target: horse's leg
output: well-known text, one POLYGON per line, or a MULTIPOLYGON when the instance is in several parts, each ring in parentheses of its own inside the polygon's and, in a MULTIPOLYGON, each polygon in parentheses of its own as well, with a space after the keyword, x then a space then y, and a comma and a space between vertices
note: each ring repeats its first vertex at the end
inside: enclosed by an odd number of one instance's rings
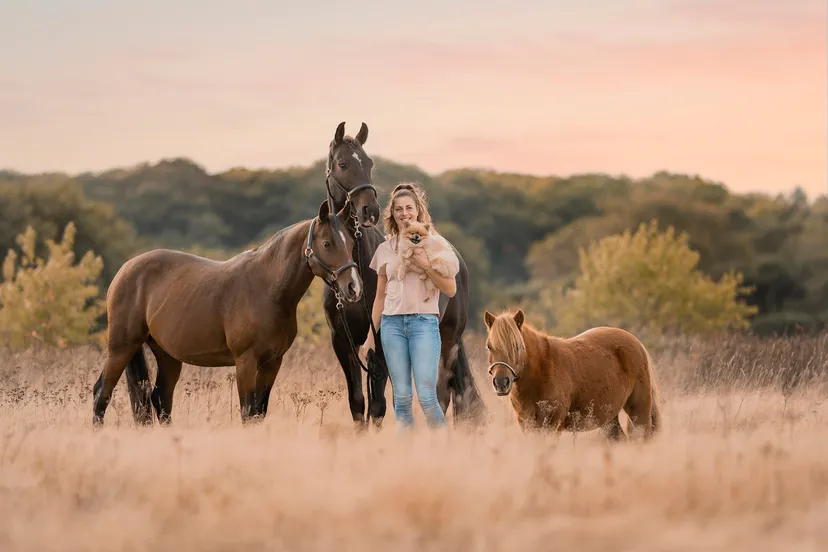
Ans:
POLYGON ((182 362, 176 359, 171 356, 154 342, 150 342, 150 347, 156 359, 158 368, 157 372, 155 385, 151 397, 152 403, 160 424, 169 424, 171 421, 171 414, 173 403, 174 389, 180 377, 182 366, 182 362))
POLYGON ((283 358, 281 355, 277 357, 269 358, 265 357, 260 362, 256 374, 254 394, 253 416, 264 418, 266 415, 271 391, 281 366, 283 358))
POLYGON ((362 378, 361 369, 358 363, 354 362, 350 344, 343 330, 336 328, 332 333, 332 344, 336 355, 345 375, 349 401, 349 405, 353 420, 359 429, 366 429, 365 410, 365 400, 362 387, 362 378))
MULTIPOLYGON (((437 399, 444 414, 446 413, 451 402, 452 396, 451 382, 456 376, 457 345, 450 341, 442 340, 439 367, 436 385, 437 393, 437 399)), ((457 418, 458 400, 462 403, 462 396, 455 395, 454 414, 455 419, 457 418)))
POLYGON ((105 363, 101 374, 93 387, 93 424, 99 426, 103 424, 105 412, 111 399, 112 393, 118 381, 131 359, 137 355, 143 355, 142 342, 115 347, 109 346, 105 363))
MULTIPOLYGON (((370 392, 368 398, 368 418, 373 421, 374 425, 377 429, 381 428, 387 409, 387 402, 385 396, 385 390, 389 377, 387 373, 383 373, 381 378, 375 379, 369 374, 367 378, 371 378, 371 383, 370 392)), ((375 350, 378 355, 384 355, 381 347, 381 343, 375 344, 375 350)), ((376 337, 381 341, 381 333, 376 337)))
POLYGON ((253 415, 255 400, 255 389, 258 365, 258 359, 253 349, 248 349, 235 358, 237 390, 239 398, 241 419, 243 424, 248 423, 253 415))
POLYGON ((153 421, 152 412, 151 395, 152 385, 150 381, 147 363, 145 356, 141 350, 139 353, 135 354, 128 363, 125 370, 126 376, 127 387, 132 408, 134 420, 141 425, 151 425, 153 421))

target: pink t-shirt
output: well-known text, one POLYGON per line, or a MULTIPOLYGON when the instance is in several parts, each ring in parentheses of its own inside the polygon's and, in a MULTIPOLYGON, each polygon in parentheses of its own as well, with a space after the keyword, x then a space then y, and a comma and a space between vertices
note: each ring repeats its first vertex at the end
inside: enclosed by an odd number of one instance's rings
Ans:
MULTIPOLYGON (((396 249, 396 238, 391 238, 393 242, 387 239, 379 245, 369 265, 374 270, 379 274, 387 274, 386 294, 383 312, 386 315, 413 314, 439 314, 439 289, 434 289, 433 293, 429 296, 425 285, 419 274, 415 272, 407 271, 403 280, 398 280, 397 270, 401 259, 396 249)), ((449 274, 453 277, 459 272, 459 260, 452 250, 449 274)), ((449 242, 439 235, 431 234, 428 239, 442 240, 449 247, 449 242)))

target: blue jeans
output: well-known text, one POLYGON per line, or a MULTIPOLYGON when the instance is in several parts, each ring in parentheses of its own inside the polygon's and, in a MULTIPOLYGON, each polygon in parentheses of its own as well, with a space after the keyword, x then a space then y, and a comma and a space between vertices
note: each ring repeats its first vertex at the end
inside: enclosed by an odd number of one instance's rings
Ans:
POLYGON ((380 336, 393 391, 395 418, 402 427, 410 427, 414 425, 412 405, 413 400, 412 375, 417 393, 418 401, 426 417, 429 426, 436 427, 446 426, 446 419, 437 399, 437 392, 436 388, 441 347, 438 316, 433 314, 407 314, 403 315, 382 315, 380 336))

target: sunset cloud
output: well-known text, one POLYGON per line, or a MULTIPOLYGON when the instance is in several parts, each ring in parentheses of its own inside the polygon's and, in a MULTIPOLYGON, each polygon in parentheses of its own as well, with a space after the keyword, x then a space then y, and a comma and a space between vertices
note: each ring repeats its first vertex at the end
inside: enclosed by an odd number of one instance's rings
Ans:
POLYGON ((642 176, 661 169, 702 174, 740 190, 784 191, 798 184, 813 194, 826 192, 827 102, 825 2, 633 0, 623 5, 590 0, 575 6, 529 0, 521 8, 500 0, 444 4, 429 0, 420 7, 383 5, 320 17, 315 8, 299 8, 288 17, 272 6, 249 3, 196 10, 151 1, 155 11, 145 13, 132 6, 110 6, 107 18, 82 6, 56 14, 36 14, 30 4, 14 0, 0 14, 18 24, 0 38, 0 62, 11 70, 0 77, 0 166, 29 171, 98 169, 185 154, 213 171, 239 165, 274 167, 313 162, 324 154, 336 123, 345 119, 354 130, 362 120, 371 126, 370 152, 435 171, 468 165, 545 174, 596 171, 642 176))

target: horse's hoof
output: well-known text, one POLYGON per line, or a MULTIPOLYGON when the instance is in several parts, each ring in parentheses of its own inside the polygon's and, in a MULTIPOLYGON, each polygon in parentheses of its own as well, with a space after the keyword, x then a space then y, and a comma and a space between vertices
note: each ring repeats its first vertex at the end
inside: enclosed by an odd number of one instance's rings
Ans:
POLYGON ((366 432, 368 428, 368 424, 365 419, 360 418, 354 420, 354 428, 357 434, 361 434, 366 432))

